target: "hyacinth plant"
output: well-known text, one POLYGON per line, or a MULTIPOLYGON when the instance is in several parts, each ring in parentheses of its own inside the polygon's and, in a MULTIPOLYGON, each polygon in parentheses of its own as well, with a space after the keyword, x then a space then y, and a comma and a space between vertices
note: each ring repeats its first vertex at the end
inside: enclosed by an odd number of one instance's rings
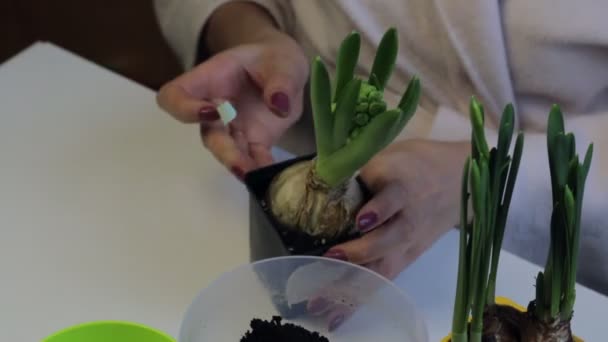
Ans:
POLYGON ((417 76, 411 79, 396 108, 388 109, 384 97, 384 90, 393 71, 398 51, 398 39, 396 30, 391 28, 383 35, 376 53, 369 78, 363 79, 355 75, 360 49, 360 35, 353 31, 342 42, 338 53, 335 78, 333 84, 325 65, 318 56, 313 60, 311 69, 310 92, 317 151, 315 158, 297 163, 285 169, 272 180, 267 196, 272 214, 277 221, 287 227, 315 237, 330 240, 349 234, 354 224, 356 213, 363 203, 364 198, 361 186, 356 179, 356 174, 371 158, 394 140, 414 114, 419 101, 421 87, 417 76))
POLYGON ((584 160, 581 164, 576 149, 575 134, 565 132, 563 115, 559 107, 554 105, 548 118, 547 142, 551 181, 553 206, 550 227, 550 246, 544 272, 539 273, 536 280, 536 298, 528 306, 529 323, 523 336, 525 341, 543 341, 568 342, 573 340, 570 325, 576 296, 575 289, 578 260, 583 197, 586 179, 591 165, 593 150, 593 143, 588 146, 584 160))
MULTIPOLYGON (((459 261, 457 286, 452 327, 452 342, 480 342, 488 327, 484 327, 484 317, 488 320, 488 312, 497 312, 487 308, 495 306, 495 291, 500 252, 511 199, 520 163, 524 141, 522 133, 518 133, 512 158, 509 153, 514 131, 514 107, 508 104, 504 109, 500 122, 497 146, 489 149, 484 130, 484 111, 482 105, 473 97, 470 104, 470 118, 472 126, 471 155, 467 158, 462 176, 459 261), (472 220, 469 220, 469 204, 472 209, 472 220)), ((499 326, 491 334, 497 336, 510 334, 499 326)))

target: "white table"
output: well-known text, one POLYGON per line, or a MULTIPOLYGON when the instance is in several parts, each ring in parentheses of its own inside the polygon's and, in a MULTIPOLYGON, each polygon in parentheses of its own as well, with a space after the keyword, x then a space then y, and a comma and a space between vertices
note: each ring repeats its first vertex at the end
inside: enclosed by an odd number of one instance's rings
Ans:
MULTIPOLYGON (((180 125, 158 109, 151 91, 49 44, 38 43, 0 67, 0 341, 35 341, 57 330, 80 322, 103 319, 120 319, 136 321, 158 328, 176 337, 185 308, 198 292, 221 273, 248 261, 248 208, 245 188, 224 171, 200 145, 196 126, 180 125)), ((448 234, 398 279, 396 283, 411 295, 426 315, 432 341, 438 341, 450 329, 457 261, 457 234, 448 234)), ((534 278, 539 268, 508 254, 503 255, 498 292, 526 304, 534 294, 534 278)), ((601 341, 601 323, 608 315, 608 299, 580 287, 573 328, 588 341, 601 341)))

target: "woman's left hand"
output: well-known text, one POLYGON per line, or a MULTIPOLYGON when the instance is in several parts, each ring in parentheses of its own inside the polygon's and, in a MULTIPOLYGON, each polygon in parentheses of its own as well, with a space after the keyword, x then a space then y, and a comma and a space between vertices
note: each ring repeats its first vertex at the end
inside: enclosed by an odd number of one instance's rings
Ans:
POLYGON ((361 265, 371 269, 390 279, 394 279, 405 268, 431 246, 440 237, 459 222, 461 180, 464 164, 470 150, 470 142, 443 142, 424 140, 405 140, 396 142, 388 147, 372 159, 361 171, 360 175, 374 195, 359 211, 356 222, 359 230, 364 234, 361 238, 336 246, 329 250, 326 256, 340 259, 361 265))
MULTIPOLYGON (((438 238, 459 222, 461 179, 465 161, 470 151, 470 142, 453 143, 424 140, 409 140, 394 143, 373 158, 362 170, 360 176, 374 195, 359 211, 356 222, 359 230, 364 233, 362 237, 331 248, 325 256, 362 265, 390 279, 394 279, 413 261, 432 245, 438 238)), ((329 300, 339 293, 341 298, 348 298, 353 283, 359 280, 347 278, 339 279, 308 300, 308 313, 314 316, 324 316, 330 331, 336 329, 356 311, 357 305, 347 305, 329 300)), ((364 290, 368 293, 373 293, 374 288, 364 290)), ((356 301, 357 294, 350 301, 356 301)))

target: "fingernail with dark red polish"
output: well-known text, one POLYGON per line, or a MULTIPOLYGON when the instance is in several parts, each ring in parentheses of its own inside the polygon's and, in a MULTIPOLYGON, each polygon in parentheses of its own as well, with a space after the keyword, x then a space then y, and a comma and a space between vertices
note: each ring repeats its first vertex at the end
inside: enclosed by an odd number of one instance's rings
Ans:
POLYGON ((219 115, 215 107, 203 107, 199 112, 199 116, 201 120, 206 121, 211 121, 219 119, 219 115))
POLYGON ((335 330, 341 325, 342 325, 345 319, 345 316, 343 315, 338 315, 330 321, 328 329, 331 332, 335 330))
POLYGON ((346 255, 343 251, 339 250, 331 250, 326 253, 325 254, 324 256, 328 258, 338 259, 339 260, 346 261, 348 260, 346 255))
POLYGON ((308 309, 309 314, 314 315, 316 315, 321 313, 326 310, 329 305, 329 301, 326 299, 322 297, 318 297, 313 299, 308 303, 307 311, 308 309))
POLYGON ((289 104, 289 99, 288 97, 285 93, 279 92, 272 94, 271 101, 272 105, 274 106, 280 111, 284 114, 288 112, 290 107, 289 104))
POLYGON ((231 167, 231 172, 237 177, 241 180, 243 180, 245 175, 243 170, 239 167, 238 166, 235 166, 231 167))
POLYGON ((363 233, 370 231, 376 223, 377 221, 377 216, 374 212, 370 212, 364 214, 359 217, 358 224, 359 230, 363 233))

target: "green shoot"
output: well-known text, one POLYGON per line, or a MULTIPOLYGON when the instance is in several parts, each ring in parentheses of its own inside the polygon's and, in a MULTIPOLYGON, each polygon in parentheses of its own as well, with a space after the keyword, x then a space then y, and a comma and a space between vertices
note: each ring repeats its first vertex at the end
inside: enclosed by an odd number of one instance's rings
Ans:
POLYGON ((389 29, 380 42, 369 79, 366 81, 354 75, 360 48, 360 38, 357 32, 351 33, 341 44, 338 55, 335 87, 332 95, 331 82, 327 70, 319 57, 315 58, 311 70, 311 98, 317 148, 317 156, 315 164, 316 175, 330 187, 338 186, 349 179, 376 154, 396 138, 415 113, 420 98, 421 88, 419 79, 414 76, 410 82, 397 108, 389 109, 385 101, 383 92, 393 70, 398 50, 396 29, 389 29))
POLYGON ((469 172, 471 159, 468 157, 465 163, 461 182, 462 186, 461 190, 460 213, 460 235, 459 258, 457 286, 452 326, 452 342, 467 342, 468 338, 467 319, 469 315, 470 304, 468 288, 469 262, 465 262, 471 258, 471 244, 468 237, 472 228, 467 221, 468 216, 469 184, 469 172))
POLYGON ((565 133, 564 117, 559 106, 554 105, 549 113, 547 135, 547 147, 552 189, 552 197, 553 207, 550 225, 550 244, 548 256, 544 272, 540 272, 536 280, 535 315, 546 322, 550 322, 556 319, 568 321, 572 316, 575 299, 575 290, 580 234, 581 214, 585 182, 590 168, 593 151, 593 144, 589 144, 583 163, 580 163, 576 150, 574 133, 565 133))
POLYGON ((318 156, 325 156, 330 154, 333 149, 332 135, 333 131, 333 116, 331 108, 331 104, 330 81, 328 73, 324 65, 318 56, 313 62, 311 69, 311 89, 310 93, 317 150, 318 156))
POLYGON ((369 83, 376 83, 377 88, 380 90, 384 89, 393 70, 396 61, 398 49, 398 36, 395 28, 390 28, 384 35, 379 45, 378 51, 374 60, 370 77, 369 83), (375 82, 372 81, 375 77, 375 82))
POLYGON ((402 110, 403 114, 399 121, 395 127, 396 130, 401 131, 406 125, 413 116, 417 108, 417 104, 419 103, 421 92, 421 87, 419 79, 415 75, 411 80, 407 87, 406 91, 403 95, 397 107, 402 110))
POLYGON ((485 135, 483 106, 473 97, 470 106, 470 119, 472 126, 471 144, 472 148, 471 155, 467 158, 462 177, 460 225, 460 245, 457 287, 452 326, 452 342, 481 342, 483 323, 483 313, 486 306, 495 303, 495 287, 499 257, 509 208, 523 149, 523 134, 519 132, 515 145, 513 159, 509 154, 514 128, 514 109, 510 104, 505 107, 500 123, 497 147, 489 149, 485 135), (468 222, 468 212, 469 200, 473 211, 472 221, 468 222), (473 317, 469 328, 468 322, 469 314, 473 317))
POLYGON ((339 49, 336 65, 336 77, 333 102, 337 103, 340 95, 342 91, 351 80, 353 79, 360 50, 360 35, 356 32, 352 32, 348 37, 344 39, 339 49))
POLYGON ((339 149, 344 143, 355 125, 355 117, 358 97, 361 86, 361 80, 355 79, 351 79, 347 84, 343 91, 342 101, 338 102, 334 115, 333 144, 333 150, 339 149))

